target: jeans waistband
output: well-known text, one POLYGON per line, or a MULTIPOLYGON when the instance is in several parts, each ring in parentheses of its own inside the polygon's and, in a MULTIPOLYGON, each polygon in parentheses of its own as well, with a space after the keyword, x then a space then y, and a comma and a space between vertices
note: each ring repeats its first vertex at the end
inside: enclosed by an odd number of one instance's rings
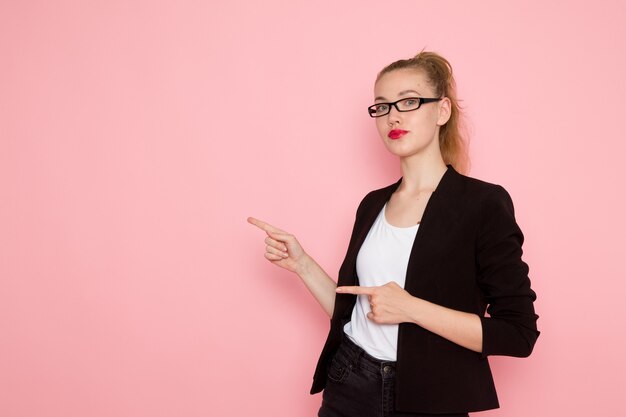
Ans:
POLYGON ((368 354, 367 352, 357 345, 344 333, 340 350, 343 350, 352 362, 376 374, 387 376, 395 376, 396 362, 392 361, 386 361, 378 359, 368 354))

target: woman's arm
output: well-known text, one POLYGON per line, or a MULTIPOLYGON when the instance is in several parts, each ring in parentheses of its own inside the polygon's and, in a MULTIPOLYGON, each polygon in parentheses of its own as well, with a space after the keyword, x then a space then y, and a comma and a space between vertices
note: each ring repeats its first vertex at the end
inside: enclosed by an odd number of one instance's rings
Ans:
POLYGON ((372 312, 368 313, 368 319, 380 324, 397 324, 406 322, 413 323, 459 345, 476 352, 482 352, 482 324, 478 315, 451 309, 413 296, 396 283, 392 281, 382 286, 376 287, 342 286, 337 288, 337 292, 368 296, 372 312))
POLYGON ((336 284, 314 259, 307 254, 294 236, 284 231, 257 219, 250 217, 248 222, 258 227, 262 230, 266 232, 267 236, 265 240, 266 246, 265 258, 274 264, 295 273, 300 277, 307 288, 322 307, 329 317, 332 317, 336 293, 335 294, 336 284))
POLYGON ((307 255, 305 260, 301 264, 301 268, 295 273, 300 277, 307 288, 319 303, 330 318, 332 317, 336 294, 335 290, 337 286, 335 281, 330 278, 330 277, 314 259, 307 255))
POLYGON ((528 275, 529 267, 522 259, 522 247, 524 236, 515 219, 513 202, 508 192, 502 186, 496 186, 485 202, 476 242, 477 253, 476 258, 478 270, 477 280, 488 305, 489 317, 480 317, 483 330, 483 357, 490 355, 502 355, 520 357, 526 357, 530 355, 540 333, 537 329, 536 322, 538 318, 534 309, 535 293, 531 288, 531 283, 528 275))
POLYGON ((481 289, 488 305, 488 317, 451 309, 413 296, 393 282, 377 287, 338 287, 337 292, 369 296, 372 312, 367 316, 376 323, 398 324, 405 322, 414 323, 459 345, 480 353, 485 357, 489 355, 503 355, 521 357, 529 356, 540 333, 536 326, 537 317, 533 305, 536 295, 529 285, 528 266, 522 259, 523 235, 515 220, 513 204, 508 192, 498 185, 485 201, 476 239, 477 284, 481 289))

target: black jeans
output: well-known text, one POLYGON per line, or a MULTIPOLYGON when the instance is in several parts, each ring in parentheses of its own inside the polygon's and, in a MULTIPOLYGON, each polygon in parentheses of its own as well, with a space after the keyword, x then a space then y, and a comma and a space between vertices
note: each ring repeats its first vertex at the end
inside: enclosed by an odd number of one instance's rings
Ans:
POLYGON ((468 417, 468 413, 458 414, 421 414, 396 412, 394 406, 394 387, 396 368, 395 362, 387 362, 376 359, 368 354, 344 335, 342 343, 329 365, 327 383, 323 393, 323 399, 321 407, 318 413, 318 417, 462 417, 468 417))

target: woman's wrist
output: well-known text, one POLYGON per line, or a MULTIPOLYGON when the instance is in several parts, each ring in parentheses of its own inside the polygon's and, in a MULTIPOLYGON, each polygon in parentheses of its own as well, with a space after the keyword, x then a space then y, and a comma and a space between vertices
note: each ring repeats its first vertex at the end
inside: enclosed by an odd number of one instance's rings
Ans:
POLYGON ((308 254, 304 253, 303 254, 298 262, 295 272, 302 280, 308 275, 309 275, 316 263, 308 254))
POLYGON ((424 311, 424 305, 426 301, 420 298, 411 295, 412 298, 407 312, 408 322, 415 324, 422 327, 422 322, 421 318, 423 317, 424 311))

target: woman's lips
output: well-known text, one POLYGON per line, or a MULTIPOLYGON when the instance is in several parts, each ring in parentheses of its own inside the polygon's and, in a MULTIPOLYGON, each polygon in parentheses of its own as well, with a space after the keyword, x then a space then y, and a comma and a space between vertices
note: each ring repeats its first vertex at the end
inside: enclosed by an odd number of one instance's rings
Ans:
POLYGON ((388 133, 388 137, 395 140, 396 139, 398 139, 408 132, 408 131, 396 129, 394 129, 388 133))

